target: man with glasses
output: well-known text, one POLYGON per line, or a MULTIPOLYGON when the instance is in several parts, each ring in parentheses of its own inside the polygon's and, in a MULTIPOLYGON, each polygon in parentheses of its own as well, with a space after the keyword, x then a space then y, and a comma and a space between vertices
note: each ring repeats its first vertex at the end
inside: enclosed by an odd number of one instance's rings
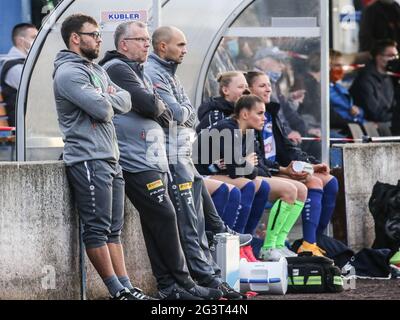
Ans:
POLYGON ((61 27, 61 35, 68 49, 58 52, 55 62, 54 79, 54 92, 59 124, 65 142, 63 157, 66 167, 67 176, 70 183, 80 217, 84 226, 83 240, 85 244, 87 255, 107 287, 112 299, 121 300, 151 300, 140 290, 133 287, 127 274, 120 237, 123 224, 124 204, 124 181, 121 168, 118 163, 119 153, 115 130, 112 120, 114 115, 128 112, 132 107, 129 93, 113 84, 103 69, 92 61, 98 57, 102 41, 97 23, 92 17, 80 14, 75 14, 66 18, 61 27))
POLYGON ((389 62, 398 58, 398 54, 397 43, 392 40, 378 40, 371 51, 372 59, 365 68, 360 71, 353 83, 350 89, 350 94, 353 96, 355 105, 360 106, 364 109, 366 121, 381 122, 390 122, 392 118, 392 111, 395 104, 394 87, 392 78, 387 73, 387 67, 389 62))
POLYGON ((116 115, 113 120, 116 130, 121 155, 120 160, 126 185, 126 194, 139 213, 144 237, 153 272, 157 281, 159 292, 159 297, 164 300, 186 300, 219 299, 223 294, 218 290, 201 287, 195 284, 190 276, 180 241, 175 210, 168 194, 168 162, 165 147, 165 136, 162 128, 168 128, 172 118, 171 112, 166 107, 154 90, 152 84, 143 69, 143 64, 147 59, 151 42, 146 25, 141 22, 124 22, 117 27, 114 36, 116 50, 107 52, 104 58, 100 63, 107 72, 113 82, 130 93, 132 104, 132 110, 125 114, 116 115))

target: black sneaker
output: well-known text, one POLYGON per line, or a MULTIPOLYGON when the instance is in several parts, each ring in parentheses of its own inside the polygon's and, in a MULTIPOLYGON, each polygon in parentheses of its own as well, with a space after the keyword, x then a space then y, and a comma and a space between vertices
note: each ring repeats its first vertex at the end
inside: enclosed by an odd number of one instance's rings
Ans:
POLYGON ((201 298, 193 295, 186 290, 176 284, 172 286, 163 290, 160 290, 158 294, 160 300, 204 300, 201 298))
POLYGON ((133 300, 159 300, 149 296, 145 295, 142 290, 136 287, 135 287, 131 289, 130 288, 130 292, 135 299, 133 300))
POLYGON ((234 235, 238 235, 239 237, 239 241, 240 247, 242 247, 250 244, 253 238, 254 237, 250 234, 241 234, 231 229, 227 226, 226 227, 226 232, 231 234, 234 235))
POLYGON ((231 287, 230 287, 228 283, 224 282, 223 282, 216 288, 223 292, 223 298, 225 298, 229 300, 243 300, 247 299, 247 296, 240 293, 236 291, 231 287))
POLYGON ((199 297, 205 300, 218 300, 223 296, 223 292, 219 289, 212 288, 196 285, 190 289, 186 290, 194 296, 199 297))
POLYGON ((115 296, 112 296, 111 295, 110 300, 139 300, 135 298, 129 290, 128 288, 125 288, 115 294, 115 296))

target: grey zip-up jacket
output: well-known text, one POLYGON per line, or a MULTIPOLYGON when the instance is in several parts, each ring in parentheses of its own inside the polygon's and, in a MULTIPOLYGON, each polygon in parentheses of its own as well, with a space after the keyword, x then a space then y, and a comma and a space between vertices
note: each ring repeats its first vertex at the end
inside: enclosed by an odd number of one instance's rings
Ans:
POLYGON ((176 160, 171 158, 179 157, 190 158, 192 153, 192 146, 195 134, 194 127, 196 120, 196 112, 184 90, 176 74, 177 64, 171 61, 166 61, 162 59, 154 53, 151 53, 145 66, 145 70, 151 79, 155 89, 165 104, 172 112, 173 118, 178 124, 177 130, 170 130, 166 137, 167 139, 168 155, 170 163, 176 160))
POLYGON ((65 145, 63 157, 66 165, 70 165, 89 160, 105 160, 115 162, 120 158, 115 130, 112 120, 114 113, 127 113, 131 108, 131 102, 129 93, 113 84, 104 70, 98 65, 69 50, 62 50, 56 55, 55 68, 53 75, 53 85, 59 124, 65 145), (107 94, 108 86, 113 86, 118 90, 113 94, 107 94))
POLYGON ((178 64, 171 61, 166 61, 162 59, 154 53, 151 53, 145 66, 146 73, 149 75, 157 92, 168 107, 172 111, 174 120, 178 122, 178 125, 186 127, 193 127, 196 119, 196 112, 185 92, 176 74, 178 64))
POLYGON ((124 170, 133 173, 148 171, 168 172, 168 163, 165 145, 165 138, 162 126, 167 128, 172 120, 171 113, 154 91, 151 81, 146 75, 143 70, 143 65, 130 60, 125 56, 116 51, 108 51, 103 59, 99 63, 106 70, 112 81, 129 92, 131 96, 132 106, 132 110, 125 114, 115 116, 113 120, 116 130, 120 152, 121 153, 119 162, 124 170))

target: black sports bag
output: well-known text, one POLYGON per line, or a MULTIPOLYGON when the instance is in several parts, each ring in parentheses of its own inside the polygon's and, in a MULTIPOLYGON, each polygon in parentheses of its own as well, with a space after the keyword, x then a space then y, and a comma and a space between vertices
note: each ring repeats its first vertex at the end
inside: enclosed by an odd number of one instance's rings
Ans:
POLYGON ((334 293, 343 291, 343 282, 340 269, 334 265, 333 260, 325 257, 319 257, 311 256, 308 252, 300 255, 297 257, 290 257, 286 258, 288 263, 288 293, 334 293))

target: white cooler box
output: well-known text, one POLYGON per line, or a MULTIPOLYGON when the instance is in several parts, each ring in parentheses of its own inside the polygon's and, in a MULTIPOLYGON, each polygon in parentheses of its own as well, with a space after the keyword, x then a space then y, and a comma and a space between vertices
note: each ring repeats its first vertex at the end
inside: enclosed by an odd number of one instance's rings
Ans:
POLYGON ((218 242, 215 248, 215 250, 212 254, 215 261, 221 269, 222 279, 228 283, 231 287, 238 291, 240 290, 240 273, 239 269, 240 265, 240 249, 239 236, 228 234, 230 233, 220 233, 215 235, 215 240, 218 242))
POLYGON ((283 295, 287 293, 288 280, 287 261, 285 258, 281 258, 278 262, 249 262, 244 259, 240 260, 240 289, 242 293, 253 291, 261 293, 266 293, 270 294, 283 295))

